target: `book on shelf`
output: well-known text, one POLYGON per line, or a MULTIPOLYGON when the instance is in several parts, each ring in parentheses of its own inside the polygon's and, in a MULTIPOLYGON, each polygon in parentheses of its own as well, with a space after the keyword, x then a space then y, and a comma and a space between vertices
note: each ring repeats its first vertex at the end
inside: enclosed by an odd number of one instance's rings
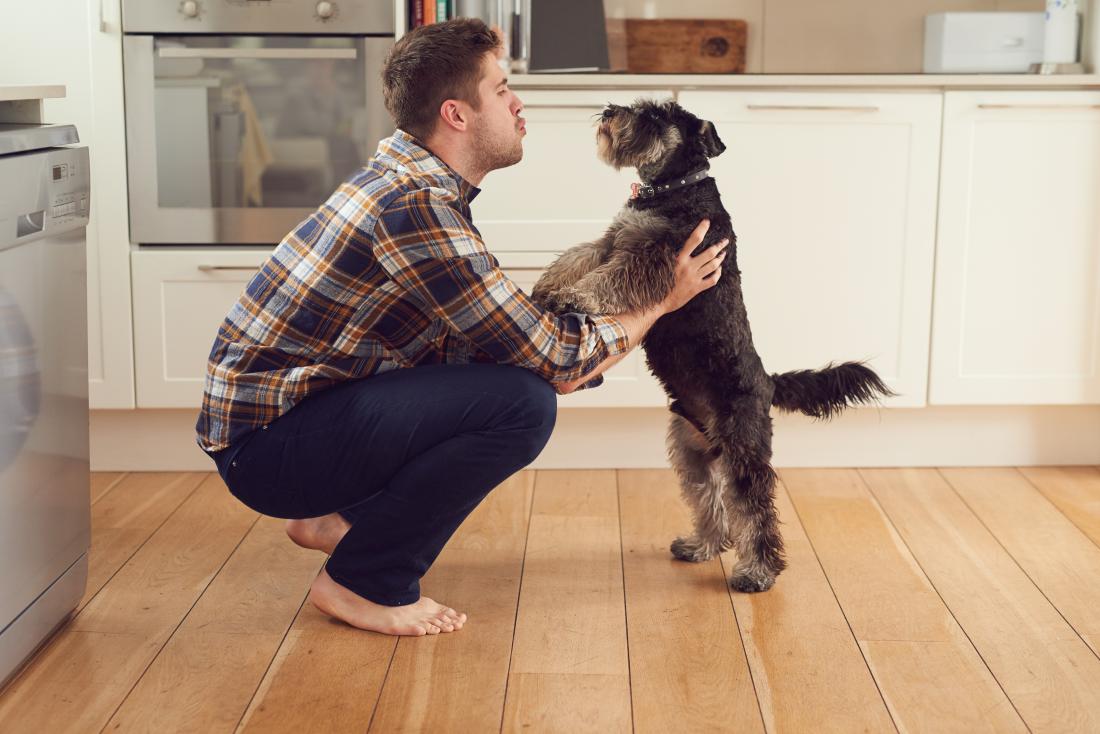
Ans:
POLYGON ((413 28, 457 17, 455 10, 455 0, 409 0, 409 28, 413 28))

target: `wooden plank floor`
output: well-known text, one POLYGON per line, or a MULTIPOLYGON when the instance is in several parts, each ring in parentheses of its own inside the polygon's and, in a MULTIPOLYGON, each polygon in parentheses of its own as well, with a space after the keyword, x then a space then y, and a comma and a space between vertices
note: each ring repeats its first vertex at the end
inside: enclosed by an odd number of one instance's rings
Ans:
POLYGON ((128 731, 263 732, 722 732, 1100 732, 1100 467, 1029 467, 1011 468, 779 470, 778 503, 790 566, 770 592, 754 595, 732 593, 724 582, 734 559, 728 554, 701 565, 674 561, 667 544, 690 525, 671 470, 520 471, 496 489, 464 523, 422 582, 423 592, 470 615, 459 632, 416 638, 396 638, 360 631, 326 618, 305 601, 307 589, 326 557, 291 544, 280 521, 259 516, 233 500, 216 474, 184 473, 95 474, 91 486, 93 533, 88 590, 73 617, 0 693, 0 731, 7 733, 128 731))

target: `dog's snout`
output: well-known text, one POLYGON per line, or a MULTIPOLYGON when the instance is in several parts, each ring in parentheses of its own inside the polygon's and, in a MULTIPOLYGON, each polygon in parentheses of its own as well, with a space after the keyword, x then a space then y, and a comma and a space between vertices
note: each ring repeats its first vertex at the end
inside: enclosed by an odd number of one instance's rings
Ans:
POLYGON ((609 103, 604 109, 601 116, 601 121, 607 121, 613 118, 622 107, 620 106, 609 103))

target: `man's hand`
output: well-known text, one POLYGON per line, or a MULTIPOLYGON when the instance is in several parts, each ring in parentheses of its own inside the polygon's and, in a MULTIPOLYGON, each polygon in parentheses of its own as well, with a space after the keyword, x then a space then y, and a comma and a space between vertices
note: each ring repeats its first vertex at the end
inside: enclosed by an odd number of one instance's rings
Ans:
POLYGON ((675 281, 674 287, 663 303, 666 312, 674 311, 682 307, 700 292, 716 285, 721 275, 721 264, 726 254, 723 249, 728 245, 729 239, 723 239, 707 249, 694 256, 690 254, 703 240, 710 225, 710 220, 704 219, 687 238, 676 260, 675 281))
MULTIPOLYGON (((677 310, 699 293, 715 285, 721 275, 721 262, 725 256, 724 249, 728 244, 728 237, 693 257, 691 253, 703 240, 710 224, 709 220, 703 219, 689 236, 677 257, 674 287, 664 301, 644 311, 623 313, 615 315, 627 331, 631 348, 641 342, 642 338, 655 321, 666 313, 677 310)), ((602 373, 626 356, 625 352, 607 358, 596 370, 575 382, 551 383, 558 394, 570 394, 585 382, 602 373)))

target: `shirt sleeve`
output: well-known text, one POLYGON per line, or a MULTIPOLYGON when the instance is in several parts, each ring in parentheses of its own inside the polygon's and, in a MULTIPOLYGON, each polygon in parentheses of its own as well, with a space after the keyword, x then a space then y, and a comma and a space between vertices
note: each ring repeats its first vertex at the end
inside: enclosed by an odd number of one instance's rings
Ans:
MULTIPOLYGON (((525 367, 552 383, 577 381, 610 356, 628 351, 630 345, 623 324, 611 316, 574 313, 556 315, 539 307, 500 269, 498 260, 489 252, 452 192, 434 186, 405 193, 392 200, 378 217, 372 234, 376 258, 389 277, 430 311, 499 363, 525 367)), ((601 374, 583 385, 592 388, 603 382, 601 374)))

